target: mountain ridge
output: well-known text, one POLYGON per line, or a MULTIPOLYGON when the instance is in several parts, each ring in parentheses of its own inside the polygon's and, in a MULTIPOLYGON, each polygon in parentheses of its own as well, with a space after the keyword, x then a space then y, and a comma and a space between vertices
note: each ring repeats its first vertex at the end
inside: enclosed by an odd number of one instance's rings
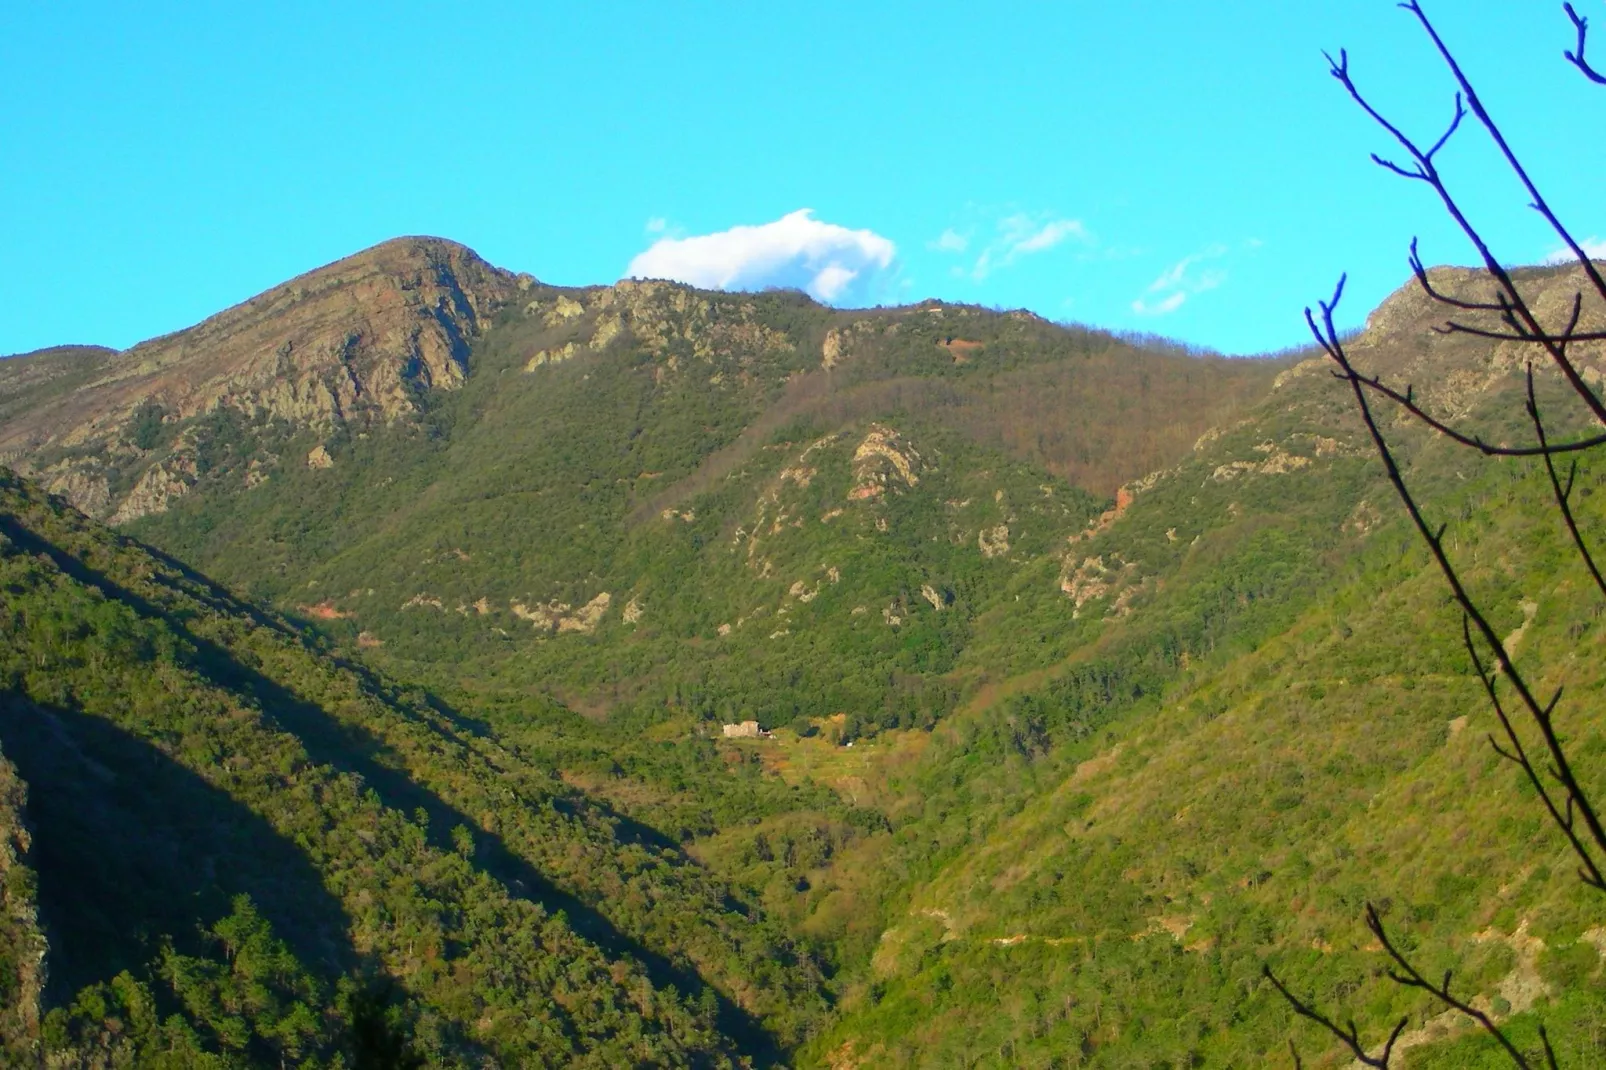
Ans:
MULTIPOLYGON (((33 409, 0 424, 0 458, 36 475, 89 512, 122 522, 161 508, 186 491, 196 472, 196 448, 175 451, 164 461, 141 470, 136 483, 115 495, 117 468, 133 463, 161 437, 163 423, 227 412, 254 423, 277 421, 323 427, 391 421, 417 411, 419 391, 454 388, 465 379, 470 340, 481 330, 480 322, 530 283, 491 266, 463 245, 435 238, 401 238, 388 241, 291 279, 195 325, 112 354, 102 353, 91 378, 65 393, 35 397, 33 409)), ((60 353, 27 358, 37 367, 60 353)))
MULTIPOLYGON (((192 567, 265 606, 293 634, 354 672, 398 683, 338 715, 381 737, 303 733, 336 768, 361 762, 387 805, 433 793, 472 831, 490 810, 509 851, 550 873, 550 883, 653 954, 646 980, 705 978, 695 1050, 814 1066, 1059 1065, 1068 1052, 1095 1066, 1252 1064, 1276 1057, 1290 1032, 1319 1049, 1258 977, 1268 957, 1303 990, 1348 985, 1369 1015, 1425 1014, 1422 1005, 1379 984, 1350 928, 1366 888, 1398 902, 1402 926, 1467 967, 1467 985, 1526 1030, 1534 1013, 1590 1014, 1588 998, 1563 978, 1595 970, 1585 912, 1550 862, 1515 879, 1498 873, 1520 851, 1547 851, 1519 796, 1474 746, 1473 687, 1350 399, 1314 354, 1261 362, 1198 357, 1017 313, 932 302, 879 310, 832 310, 795 293, 723 294, 655 281, 557 288, 503 273, 488 281, 459 379, 409 389, 407 406, 255 421, 227 403, 189 416, 134 393, 111 448, 29 454, 42 479, 101 472, 121 535, 158 548, 156 571, 192 567), (561 822, 502 813, 493 803, 505 774, 567 816, 561 822), (138 516, 118 511, 157 470, 185 487, 138 516), (1456 864, 1456 821, 1475 833, 1476 868, 1456 864), (1374 796, 1400 809, 1397 829, 1368 823, 1374 796), (724 738, 722 724, 760 722, 768 738, 724 738), (1458 803, 1477 790, 1493 801, 1463 816, 1458 803)), ((1542 670, 1594 695, 1600 674, 1545 653, 1600 634, 1542 513, 1545 486, 1515 461, 1480 470, 1407 417, 1378 410, 1408 480, 1448 520, 1502 629, 1526 628, 1542 670)), ((1525 438, 1521 348, 1432 331, 1440 310, 1401 290, 1349 342, 1358 365, 1413 393, 1435 415, 1501 440, 1525 438)), ((112 358, 80 352, 53 378, 9 391, 0 364, 0 416, 112 358)), ((1538 307, 1565 308, 1577 276, 1563 267, 1517 272, 1538 307)), ((1546 367, 1535 389, 1556 434, 1581 426, 1546 367)), ((1455 1060, 1469 1042, 1422 1019, 1423 1058, 1455 1060)), ((505 878, 508 858, 489 841, 456 846, 505 878)), ((1477 297, 1475 273, 1433 268, 1434 284, 1477 297)), ((1581 517, 1597 517, 1599 472, 1579 471, 1581 517)), ((1589 754, 1606 745, 1588 712, 1570 727, 1589 754)), ((1575 350, 1590 382, 1606 371, 1606 345, 1575 350)), ((120 649, 88 637, 84 663, 122 664, 120 649)), ((455 302, 396 305, 416 319, 455 302)), ((437 806, 429 837, 459 821, 437 806)), ((1606 311, 1586 302, 1584 325, 1606 324, 1606 311)))

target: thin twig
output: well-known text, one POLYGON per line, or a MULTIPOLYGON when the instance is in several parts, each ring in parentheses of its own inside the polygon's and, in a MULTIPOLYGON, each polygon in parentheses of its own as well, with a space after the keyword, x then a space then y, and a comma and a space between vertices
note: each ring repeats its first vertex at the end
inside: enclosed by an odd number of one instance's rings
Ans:
MULTIPOLYGON (((1323 314, 1320 328, 1312 311, 1306 308, 1306 320, 1319 344, 1340 369, 1339 377, 1349 382, 1365 425, 1377 449, 1387 475, 1466 617, 1470 620, 1539 729, 1552 765, 1552 773, 1566 791, 1569 815, 1576 810, 1596 850, 1606 855, 1606 829, 1579 783, 1554 728, 1551 709, 1540 703, 1523 675, 1519 672, 1502 640, 1471 597, 1443 546, 1443 528, 1435 531, 1426 520, 1412 492, 1408 489, 1388 442, 1378 426, 1369 401, 1366 380, 1353 367, 1333 323, 1333 313, 1342 297, 1345 279, 1341 278, 1331 301, 1319 303, 1323 314)), ((1600 870, 1591 863, 1591 871, 1598 874, 1600 870)))
POLYGON ((1491 746, 1498 755, 1521 768, 1543 803, 1552 820, 1561 831, 1580 862, 1579 877, 1586 885, 1606 891, 1606 878, 1578 834, 1571 799, 1558 806, 1547 785, 1534 765, 1497 691, 1495 675, 1485 665, 1478 653, 1471 634, 1468 618, 1463 616, 1464 643, 1480 681, 1506 736, 1510 749, 1501 746, 1491 734, 1488 738, 1491 746))
MULTIPOLYGON (((1487 456, 1520 457, 1578 452, 1606 444, 1606 432, 1586 438, 1563 443, 1513 447, 1492 445, 1486 442, 1478 435, 1465 433, 1426 412, 1415 400, 1414 393, 1410 388, 1402 392, 1383 383, 1379 377, 1356 374, 1357 381, 1366 388, 1394 402, 1432 430, 1462 445, 1476 449, 1487 456)), ((1334 372, 1336 378, 1347 380, 1348 376, 1340 372, 1334 372)))
MULTIPOLYGON (((1458 84, 1468 107, 1498 147, 1507 164, 1522 183, 1531 200, 1531 207, 1542 216, 1580 263, 1599 294, 1606 300, 1606 282, 1587 253, 1554 213, 1484 106, 1459 64, 1430 21, 1417 0, 1408 0, 1400 6, 1414 15, 1430 37, 1458 84)), ((1515 298, 1515 290, 1505 272, 1479 242, 1491 272, 1515 298)), ((1465 232, 1472 233, 1458 212, 1453 212, 1465 232)), ((1569 13, 1577 27, 1578 17, 1569 8, 1569 13)), ((1599 399, 1590 393, 1586 396, 1599 405, 1599 399)), ((1597 410, 1597 415, 1606 421, 1606 413, 1597 410)), ((1537 331, 1537 322, 1529 324, 1537 331)))
MULTIPOLYGON (((1577 473, 1577 461, 1573 460, 1564 484, 1557 470, 1554 455, 1546 449, 1542 454, 1556 503, 1576 548, 1600 592, 1606 597, 1606 582, 1582 536, 1571 506, 1571 496, 1577 473)), ((1538 407, 1535 392, 1532 368, 1530 364, 1527 373, 1527 393, 1526 408, 1542 447, 1547 441, 1545 429, 1538 407)))
POLYGON ((1366 908, 1367 926, 1399 969, 1390 970, 1388 976, 1399 985, 1427 992, 1448 1006, 1477 1022, 1488 1034, 1500 1044, 1514 1063, 1525 1070, 1533 1070, 1532 1065, 1488 1015, 1468 1002, 1454 995, 1450 987, 1452 974, 1447 969, 1441 982, 1436 984, 1427 979, 1392 942, 1375 907, 1369 903, 1366 908))
MULTIPOLYGON (((1403 393, 1355 370, 1333 323, 1333 313, 1344 293, 1342 277, 1330 301, 1320 303, 1321 318, 1306 308, 1306 320, 1315 338, 1339 369, 1334 375, 1347 382, 1391 483, 1462 611, 1463 638, 1468 654, 1505 735, 1504 747, 1491 733, 1489 741, 1496 753, 1521 768, 1580 862, 1580 877, 1587 885, 1606 892, 1606 879, 1595 855, 1606 855, 1606 830, 1579 783, 1555 729, 1554 714, 1563 694, 1559 688, 1543 706, 1513 662, 1511 653, 1471 597, 1444 547, 1445 527, 1430 528, 1371 409, 1371 394, 1394 402, 1431 429, 1491 456, 1542 456, 1555 499, 1577 550, 1603 596, 1606 583, 1580 531, 1570 503, 1578 469, 1575 459, 1563 480, 1555 456, 1606 444, 1606 434, 1562 444, 1551 444, 1538 405, 1531 362, 1527 369, 1526 409, 1538 440, 1536 446, 1494 447, 1429 415, 1419 406, 1409 385, 1403 393), (1498 688, 1498 676, 1505 677, 1543 740, 1543 772, 1517 729, 1498 688), (1485 664, 1479 645, 1492 652, 1494 665, 1485 664)), ((1606 405, 1585 382, 1566 351, 1574 342, 1606 340, 1606 332, 1578 332, 1583 294, 1575 293, 1570 320, 1560 333, 1547 331, 1443 182, 1434 158, 1459 128, 1468 108, 1477 117, 1531 197, 1531 206, 1543 216, 1576 257, 1598 293, 1606 299, 1606 279, 1549 208, 1417 0, 1400 4, 1419 20, 1459 84, 1454 117, 1445 132, 1425 152, 1367 101, 1350 77, 1347 53, 1328 59, 1332 73, 1358 105, 1410 154, 1411 167, 1374 155, 1372 160, 1393 173, 1429 184, 1483 259, 1486 272, 1499 286, 1493 302, 1454 297, 1436 290, 1412 240, 1410 262, 1422 290, 1434 301, 1466 312, 1495 313, 1507 331, 1450 321, 1440 331, 1539 345, 1599 422, 1606 424, 1606 405)), ((1452 992, 1450 970, 1437 982, 1430 981, 1392 941, 1376 908, 1367 904, 1366 923, 1393 963, 1387 976, 1402 987, 1419 989, 1475 1022, 1497 1042, 1517 1067, 1532 1070, 1533 1065, 1487 1013, 1452 992)), ((1263 972, 1297 1014, 1321 1025, 1366 1066, 1386 1068, 1407 1021, 1402 1018, 1377 1057, 1366 1053, 1353 1020, 1345 1028, 1296 996, 1266 967, 1263 972)), ((1576 30, 1576 50, 1564 53, 1569 61, 1598 85, 1606 81, 1585 59, 1587 23, 1568 2, 1564 7, 1576 30)), ((1556 1070, 1558 1061, 1543 1025, 1538 1029, 1546 1067, 1556 1070)), ((1296 1070, 1303 1065, 1292 1041, 1288 1042, 1296 1070)))
MULTIPOLYGON (((1537 338, 1548 335, 1510 276, 1442 180, 1434 160, 1407 135, 1376 109, 1355 84, 1349 72, 1347 53, 1341 50, 1339 61, 1328 56, 1331 76, 1338 80, 1355 103, 1409 153, 1416 165, 1414 172, 1396 167, 1390 169, 1430 185, 1453 220, 1476 248, 1487 272, 1499 285, 1503 299, 1500 305, 1472 305, 1453 301, 1448 303, 1461 308, 1477 307, 1503 311, 1537 338)), ((1606 283, 1577 243, 1551 212, 1483 106, 1480 99, 1416 0, 1409 0, 1400 6, 1415 15, 1435 44, 1458 81, 1465 104, 1484 126, 1532 197, 1534 207, 1541 212, 1580 259, 1597 290, 1606 298, 1606 283)), ((1600 423, 1606 424, 1606 405, 1592 390, 1560 346, 1543 345, 1572 388, 1600 423)))
MULTIPOLYGON (((1359 1062, 1376 1070, 1389 1070, 1393 1049, 1408 1022, 1408 1018, 1403 1018, 1397 1023, 1378 1056, 1374 1057, 1368 1054, 1358 1035, 1358 1030, 1352 1019, 1343 1028, 1323 1014, 1318 1009, 1296 997, 1268 966, 1263 966, 1263 974, 1279 992, 1296 1013, 1320 1025, 1345 1045, 1359 1062)), ((1296 1067, 1301 1066, 1298 1055, 1295 1051, 1296 1067)))
POLYGON ((1586 61, 1585 54, 1588 22, 1587 18, 1578 15, 1570 2, 1563 5, 1565 11, 1576 29, 1576 48, 1570 51, 1564 50, 1563 56, 1591 81, 1597 84, 1606 85, 1606 77, 1597 71, 1586 61))

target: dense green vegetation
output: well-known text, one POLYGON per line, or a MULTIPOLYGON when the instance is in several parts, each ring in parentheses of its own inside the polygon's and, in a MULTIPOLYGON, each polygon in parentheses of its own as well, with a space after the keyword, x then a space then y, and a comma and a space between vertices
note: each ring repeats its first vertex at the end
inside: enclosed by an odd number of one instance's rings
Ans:
MULTIPOLYGON (((68 1058, 361 1065, 377 1049, 450 1064, 1178 1067, 1276 1064, 1290 1037, 1334 1066, 1332 1051, 1260 979, 1267 960, 1300 991, 1331 993, 1363 1024, 1410 1016, 1414 1065, 1481 1065, 1482 1043, 1383 979, 1359 921, 1363 901, 1383 902, 1395 930, 1530 1039, 1539 1017, 1560 1024, 1572 1064, 1599 1062, 1601 928, 1524 789, 1482 743, 1489 716, 1455 642, 1455 625, 1336 385, 1312 366, 1238 364, 1146 349, 1028 317, 947 306, 835 314, 792 294, 711 295, 673 287, 562 292, 538 286, 475 344, 468 383, 388 426, 301 426, 221 408, 187 421, 149 404, 130 417, 130 458, 192 457, 195 489, 126 529, 161 552, 106 532, 17 479, 3 484, 3 697, 0 833, 7 839, 4 992, 30 992, 24 947, 51 942, 37 1013, 0 1018, 14 1051, 34 1043, 68 1058), (753 718, 772 739, 723 739, 720 725, 753 718), (187 570, 193 565, 249 594, 250 602, 187 570)), ((1589 708, 1605 682, 1589 657, 1599 621, 1530 468, 1479 464, 1393 424, 1405 460, 1501 627, 1521 634, 1537 678, 1567 682, 1582 760, 1606 748, 1589 708)), ((1512 433, 1512 387, 1462 349, 1378 348, 1373 359, 1433 363, 1451 406, 1496 436, 1512 433), (1478 368, 1479 393, 1443 370, 1478 368)), ((1599 470, 1579 475, 1586 522, 1600 520, 1599 470)))
POLYGON ((27 807, 42 920, 51 937, 45 1049, 139 1054, 176 1045, 225 1057, 282 1056, 328 1065, 354 1030, 351 1002, 385 977, 397 983, 394 1015, 432 1065, 538 1058, 607 1066, 637 1060, 721 1064, 789 1042, 823 1009, 815 967, 773 928, 670 843, 567 788, 547 769, 525 762, 449 712, 311 647, 280 620, 240 604, 176 565, 101 531, 8 476, 3 489, 4 703, 0 745, 33 789, 27 807))

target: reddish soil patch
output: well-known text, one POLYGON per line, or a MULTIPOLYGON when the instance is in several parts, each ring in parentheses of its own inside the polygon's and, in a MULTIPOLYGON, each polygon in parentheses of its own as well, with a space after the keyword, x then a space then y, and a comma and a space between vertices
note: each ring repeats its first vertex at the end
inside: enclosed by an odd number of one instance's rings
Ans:
POLYGON ((327 600, 318 604, 310 606, 304 605, 296 607, 307 616, 320 620, 337 620, 353 617, 353 613, 339 610, 331 601, 327 600))
POLYGON ((1104 512, 1087 530, 1070 538, 1070 543, 1074 544, 1102 533, 1122 515, 1135 500, 1135 496, 1126 486, 1117 489, 1115 504, 1113 508, 1104 512))
POLYGON ((977 341, 953 338, 937 343, 949 352, 954 362, 958 364, 968 363, 972 354, 984 347, 985 343, 977 341))

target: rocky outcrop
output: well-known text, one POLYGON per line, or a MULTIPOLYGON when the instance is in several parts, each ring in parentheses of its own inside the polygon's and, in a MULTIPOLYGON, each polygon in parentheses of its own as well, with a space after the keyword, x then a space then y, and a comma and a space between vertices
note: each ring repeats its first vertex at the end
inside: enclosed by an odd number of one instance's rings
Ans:
POLYGON ((829 329, 822 340, 821 353, 821 369, 831 370, 853 357, 855 350, 861 348, 867 340, 881 333, 889 335, 898 333, 897 321, 888 322, 884 320, 858 319, 844 326, 829 329))
MULTIPOLYGON (((1402 389, 1408 383, 1414 387, 1414 398, 1440 417, 1453 419, 1465 414, 1487 391, 1523 371, 1532 361, 1538 377, 1560 376, 1547 356, 1536 346, 1518 341, 1500 341, 1441 329, 1447 320, 1502 334, 1510 333, 1497 312, 1456 309, 1434 300, 1413 279, 1382 302, 1368 317, 1364 331, 1348 345, 1351 357, 1363 372, 1378 373, 1402 389)), ((1546 329, 1559 334, 1567 326, 1576 296, 1580 301, 1579 331, 1596 334, 1606 330, 1606 306, 1577 264, 1512 269, 1511 276, 1523 298, 1546 329)), ((1494 301, 1497 285, 1483 270, 1440 266, 1427 272, 1435 291, 1462 303, 1494 301)), ((1588 339, 1570 344, 1568 352, 1584 378, 1599 390, 1606 381, 1606 343, 1588 339)), ((1293 378, 1322 373, 1330 366, 1325 360, 1308 361, 1285 373, 1284 385, 1293 378)))
POLYGON ((576 324, 585 348, 600 352, 628 333, 646 352, 664 361, 669 370, 679 369, 684 354, 701 363, 731 360, 740 365, 761 354, 795 349, 787 335, 760 322, 752 302, 717 302, 689 287, 672 282, 624 280, 616 284, 572 296, 560 296, 551 307, 529 306, 526 313, 540 312, 550 327, 595 316, 588 337, 583 321, 576 324))
POLYGON ((111 515, 109 522, 114 525, 128 522, 143 516, 165 511, 173 501, 189 492, 194 478, 194 466, 182 456, 166 464, 157 464, 147 469, 133 489, 122 501, 111 515))
POLYGON ((822 345, 822 367, 827 370, 834 368, 841 360, 843 353, 843 337, 841 331, 833 328, 826 333, 822 345))
POLYGON ((1067 558, 1060 582, 1061 590, 1074 603, 1073 618, 1079 617, 1084 606, 1095 600, 1108 599, 1106 617, 1125 616, 1130 610, 1130 600, 1136 589, 1132 584, 1136 570, 1133 564, 1124 560, 1117 554, 1111 554, 1107 563, 1104 555, 1084 557, 1079 563, 1073 558, 1067 558))
MULTIPOLYGON (((612 602, 612 594, 604 591, 576 610, 571 604, 557 601, 529 604, 515 600, 509 607, 515 616, 532 624, 538 632, 546 634, 580 633, 587 634, 594 632, 605 616, 612 602)), ((640 620, 638 606, 636 619, 640 620)))
POLYGON ((893 428, 873 423, 853 455, 854 485, 848 496, 854 501, 879 497, 889 489, 912 488, 919 484, 920 455, 893 428))
POLYGON ((1308 466, 1312 463, 1309 457, 1288 452, 1271 442, 1266 442, 1254 447, 1255 451, 1263 455, 1261 460, 1238 460, 1227 462, 1216 467, 1211 474, 1211 479, 1216 482, 1227 482, 1244 475, 1280 475, 1289 473, 1308 466))
POLYGON ((978 534, 978 547, 985 558, 991 559, 1008 553, 1010 549, 1010 528, 1004 524, 999 524, 991 528, 984 528, 978 534))
POLYGON ((109 482, 103 474, 92 469, 67 466, 57 472, 40 473, 48 480, 46 485, 50 493, 64 497, 82 511, 93 514, 103 514, 109 508, 111 501, 109 482))
MULTIPOLYGON (((155 404, 169 425, 229 407, 253 419, 278 418, 298 427, 394 421, 414 413, 420 390, 452 389, 468 375, 469 345, 495 310, 521 292, 518 278, 488 264, 464 246, 435 238, 404 238, 388 242, 299 277, 183 331, 146 342, 112 357, 98 355, 87 381, 44 398, 0 422, 0 459, 28 475, 55 453, 52 484, 83 510, 118 523, 165 508, 184 482, 170 466, 157 476, 145 472, 133 491, 137 502, 102 499, 91 472, 108 455, 137 462, 135 421, 155 404)), ((14 386, 11 376, 0 379, 0 410, 14 386)))
POLYGON ((561 346, 539 351, 530 357, 525 365, 525 371, 529 372, 546 365, 562 363, 574 357, 579 351, 579 346, 571 341, 561 346))

